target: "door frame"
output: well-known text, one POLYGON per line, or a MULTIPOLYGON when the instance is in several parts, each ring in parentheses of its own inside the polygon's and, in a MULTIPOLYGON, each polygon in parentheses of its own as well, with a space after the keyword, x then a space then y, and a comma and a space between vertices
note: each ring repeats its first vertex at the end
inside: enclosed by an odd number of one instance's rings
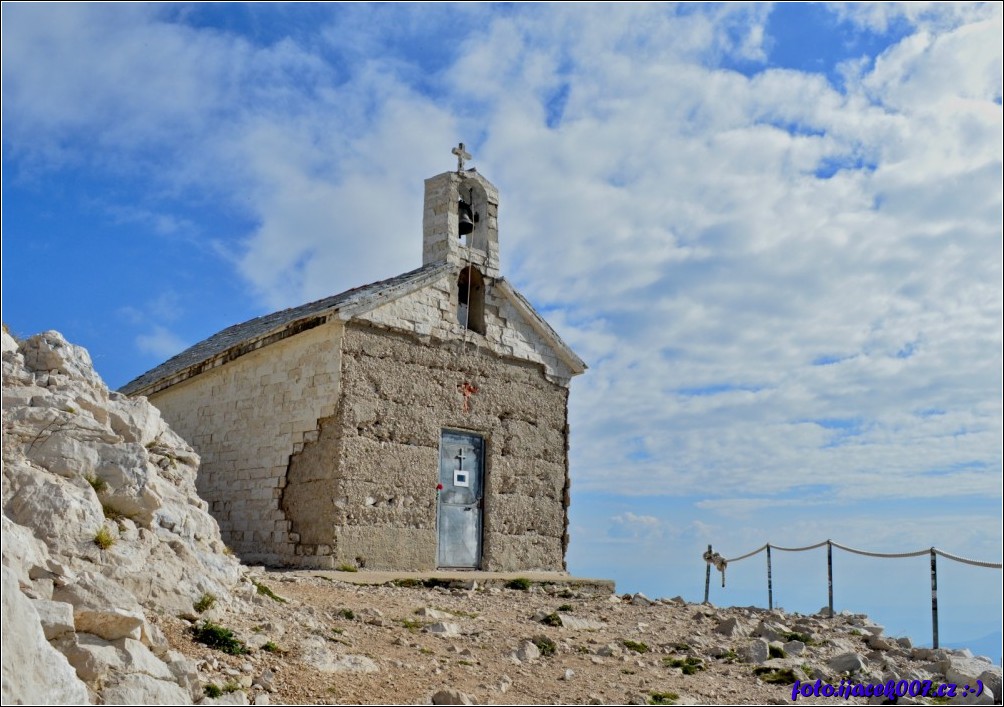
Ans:
POLYGON ((441 514, 442 504, 437 490, 436 499, 436 569, 461 571, 466 570, 476 571, 482 569, 484 562, 485 545, 484 540, 488 465, 487 464, 488 435, 482 431, 451 427, 441 427, 439 444, 437 450, 437 458, 436 477, 438 485, 441 473, 444 435, 451 434, 477 438, 481 440, 481 452, 479 462, 480 484, 480 497, 478 501, 479 518, 478 527, 478 556, 474 567, 458 566, 442 565, 440 556, 441 544, 441 514))

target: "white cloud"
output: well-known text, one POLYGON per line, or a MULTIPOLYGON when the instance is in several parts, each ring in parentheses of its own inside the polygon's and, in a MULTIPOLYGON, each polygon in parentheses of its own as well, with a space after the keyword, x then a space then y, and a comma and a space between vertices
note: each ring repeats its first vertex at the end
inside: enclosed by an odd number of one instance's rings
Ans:
MULTIPOLYGON (((186 25, 168 9, 136 5, 121 15, 96 5, 44 10, 4 5, 4 140, 26 165, 95 159, 95 168, 150 179, 152 198, 219 202, 253 224, 239 243, 216 241, 266 310, 296 304, 409 269, 420 264, 421 179, 451 167, 448 147, 465 138, 480 171, 501 188, 502 268, 550 317, 592 368, 572 385, 573 472, 577 490, 768 497, 823 477, 841 499, 881 492, 931 497, 999 495, 1001 448, 1001 14, 999 6, 927 6, 914 15, 907 5, 845 8, 846 19, 880 29, 894 22, 914 23, 913 31, 877 58, 844 64, 845 88, 837 89, 822 75, 767 68, 750 77, 724 68, 726 60, 765 61, 767 6, 733 5, 677 9, 645 5, 459 10, 469 22, 455 23, 449 12, 389 14, 349 11, 319 29, 314 43, 292 37, 270 44, 186 25), (457 29, 466 33, 435 59, 402 49, 423 34, 457 29), (646 460, 628 458, 636 438, 644 439, 646 460)), ((157 328, 140 345, 166 352, 178 342, 157 328)), ((162 212, 144 203, 133 214, 162 212)))
POLYGON ((138 335, 135 340, 137 348, 142 352, 164 359, 169 358, 185 349, 189 344, 162 325, 154 324, 147 333, 138 335))

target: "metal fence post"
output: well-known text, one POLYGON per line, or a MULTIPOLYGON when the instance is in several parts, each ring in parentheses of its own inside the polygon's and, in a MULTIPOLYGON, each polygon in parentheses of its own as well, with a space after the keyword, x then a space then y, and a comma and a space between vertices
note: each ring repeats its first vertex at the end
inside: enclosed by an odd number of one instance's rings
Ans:
POLYGON ((767 577, 768 599, 769 610, 773 609, 772 578, 771 555, 771 549, 769 543, 766 546, 767 570, 767 577))
POLYGON ((832 544, 830 540, 827 540, 827 558, 828 580, 828 604, 831 619, 834 615, 833 592, 833 578, 832 555, 832 544))
POLYGON ((933 637, 932 646, 936 650, 939 646, 938 614, 937 591, 937 571, 936 550, 933 546, 930 551, 931 585, 932 628, 932 633, 933 637))
MULTIPOLYGON (((710 563, 706 563, 706 576, 705 580, 704 603, 708 603, 709 599, 710 583, 711 567, 710 563)), ((708 546, 708 556, 710 557, 712 554, 712 546, 710 543, 708 546)))

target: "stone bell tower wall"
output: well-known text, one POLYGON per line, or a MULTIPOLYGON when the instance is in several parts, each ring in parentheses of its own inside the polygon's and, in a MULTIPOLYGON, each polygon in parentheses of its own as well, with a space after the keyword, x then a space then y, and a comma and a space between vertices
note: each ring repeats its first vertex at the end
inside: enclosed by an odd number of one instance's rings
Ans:
POLYGON ((423 264, 446 262, 459 266, 474 264, 488 277, 498 277, 500 273, 498 238, 498 190, 478 173, 469 170, 464 172, 447 172, 426 180, 423 225, 423 264), (463 237, 459 236, 459 214, 458 205, 461 198, 470 203, 477 217, 473 233, 463 237))

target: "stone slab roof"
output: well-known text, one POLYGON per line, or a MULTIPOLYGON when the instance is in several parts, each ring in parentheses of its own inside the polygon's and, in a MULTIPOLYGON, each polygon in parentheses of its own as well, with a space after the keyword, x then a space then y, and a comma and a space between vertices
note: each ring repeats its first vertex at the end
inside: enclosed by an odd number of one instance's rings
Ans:
POLYGON ((183 351, 160 365, 135 378, 119 390, 126 394, 149 394, 190 376, 185 374, 194 367, 208 368, 205 364, 228 352, 238 349, 228 360, 273 342, 284 332, 294 334, 321 323, 338 310, 365 304, 376 306, 399 296, 403 290, 411 290, 437 279, 452 267, 445 263, 427 265, 392 278, 372 283, 312 302, 266 315, 229 327, 183 351))
MULTIPOLYGON (((427 265, 388 279, 372 283, 312 302, 266 315, 229 327, 194 345, 122 386, 120 392, 130 395, 149 395, 270 344, 327 322, 333 316, 345 320, 398 298, 434 282, 453 269, 451 264, 442 262, 427 265)), ((499 277, 496 284, 534 328, 568 364, 574 375, 585 371, 586 365, 534 309, 531 304, 504 279, 499 277)))

